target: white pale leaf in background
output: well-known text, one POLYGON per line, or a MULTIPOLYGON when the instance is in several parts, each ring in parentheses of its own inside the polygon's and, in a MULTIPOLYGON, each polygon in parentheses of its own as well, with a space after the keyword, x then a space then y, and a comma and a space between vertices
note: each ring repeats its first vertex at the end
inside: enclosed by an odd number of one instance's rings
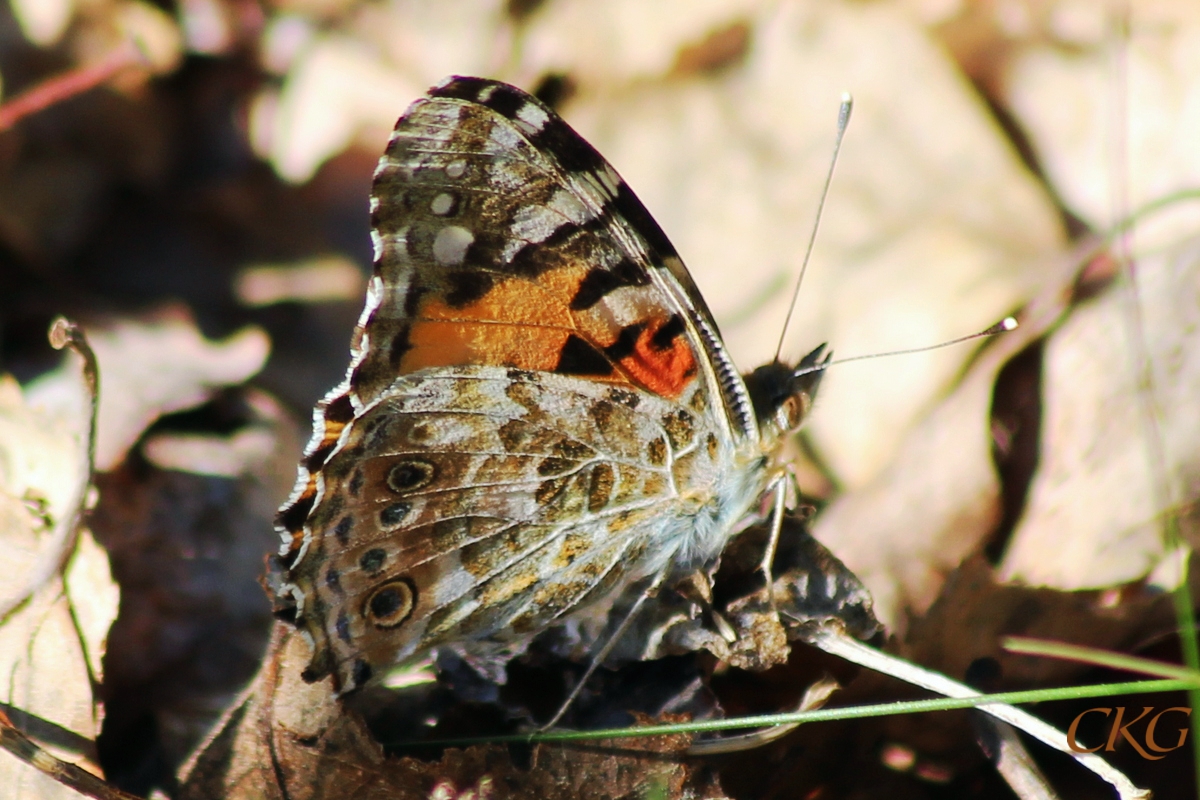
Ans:
POLYGON ((55 44, 61 37, 74 14, 76 3, 72 0, 12 0, 10 7, 22 32, 29 41, 39 46, 45 47, 55 44))
MULTIPOLYGON (((93 680, 99 680, 104 638, 116 614, 118 591, 110 576, 107 557, 85 530, 71 558, 72 593, 65 589, 63 578, 52 568, 69 554, 60 551, 71 542, 68 535, 86 478, 84 445, 77 431, 83 423, 72 425, 27 405, 17 384, 7 376, 0 376, 0 541, 8 577, 0 591, 0 605, 12 610, 0 620, 0 702, 14 709, 9 713, 31 715, 70 732, 59 739, 74 741, 75 747, 54 748, 55 755, 85 766, 97 760, 92 743, 99 729, 99 713, 93 693, 93 680), (25 601, 13 608, 14 600, 25 601)), ((0 760, 0 782, 6 796, 45 800, 78 796, 13 757, 0 760)), ((79 370, 78 359, 70 358, 65 369, 79 370)))
MULTIPOLYGON (((108 328, 87 330, 89 341, 96 354, 100 371, 100 402, 97 433, 96 468, 105 471, 117 465, 147 426, 161 415, 197 406, 222 387, 242 383, 262 369, 271 345, 264 330, 250 326, 217 343, 206 339, 184 311, 168 308, 157 321, 147 323, 120 321, 108 328)), ((38 379, 26 389, 31 403, 71 419, 79 419, 78 410, 84 401, 76 374, 61 370, 38 379)))
MULTIPOLYGON (((1122 285, 1080 308, 1048 342, 1045 361, 1041 461, 1002 570, 1011 579, 1066 589, 1089 588, 1136 580, 1151 572, 1167 553, 1161 534, 1164 502, 1185 513, 1200 494, 1195 478, 1200 435, 1194 403, 1200 394, 1200 353, 1195 346, 1200 302, 1196 238, 1200 233, 1200 204, 1194 200, 1175 203, 1140 219, 1129 247, 1135 255, 1143 331, 1139 332, 1122 285), (1142 403, 1148 403, 1165 449, 1157 454, 1142 403), (1152 387, 1139 381, 1139 350, 1151 362, 1152 387)), ((1030 137, 1056 190, 1074 212, 1099 231, 1145 204, 1200 185, 1200 11, 1194 4, 1141 3, 1132 6, 1128 40, 1116 35, 1111 21, 1121 8, 1096 3, 1091 12, 1105 18, 1104 36, 1075 51, 1047 46, 1032 46, 1015 57, 1007 85, 1008 99, 1030 137)))

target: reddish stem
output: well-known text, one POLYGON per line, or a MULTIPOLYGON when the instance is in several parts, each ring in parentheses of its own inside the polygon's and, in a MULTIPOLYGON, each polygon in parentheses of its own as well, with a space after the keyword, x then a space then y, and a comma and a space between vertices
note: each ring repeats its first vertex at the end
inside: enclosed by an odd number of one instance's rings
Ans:
POLYGON ((144 63, 144 58, 135 47, 128 45, 119 48, 99 62, 75 68, 56 76, 47 79, 0 105, 0 132, 7 131, 23 118, 103 84, 128 67, 144 63))

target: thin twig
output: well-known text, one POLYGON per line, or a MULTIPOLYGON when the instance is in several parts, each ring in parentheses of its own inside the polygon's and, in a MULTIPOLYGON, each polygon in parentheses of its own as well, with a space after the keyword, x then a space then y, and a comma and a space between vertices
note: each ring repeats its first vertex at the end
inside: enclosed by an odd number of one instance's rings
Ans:
POLYGON ((95 800, 140 800, 135 796, 125 792, 109 784, 104 780, 76 765, 53 756, 18 729, 4 712, 0 709, 0 746, 21 760, 59 783, 95 800))
MULTIPOLYGON (((981 693, 940 673, 934 672, 868 646, 839 630, 822 629, 807 640, 812 644, 829 653, 948 697, 961 698, 978 697, 981 693)), ((990 703, 979 706, 979 710, 1010 724, 1051 747, 1070 756, 1114 787, 1123 800, 1143 800, 1150 797, 1150 792, 1137 787, 1122 773, 1094 753, 1072 751, 1065 734, 1029 713, 1010 705, 990 703)))
POLYGON ((7 131, 24 118, 105 83, 127 68, 146 64, 145 56, 130 42, 118 48, 99 62, 75 68, 47 79, 19 94, 0 106, 0 132, 7 131))

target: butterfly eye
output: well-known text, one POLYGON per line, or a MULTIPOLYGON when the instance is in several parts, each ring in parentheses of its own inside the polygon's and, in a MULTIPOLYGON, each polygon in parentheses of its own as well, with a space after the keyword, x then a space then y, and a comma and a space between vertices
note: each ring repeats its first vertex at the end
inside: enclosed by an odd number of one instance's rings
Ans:
POLYGON ((410 460, 395 464, 388 473, 387 484, 394 492, 406 492, 422 487, 431 481, 434 475, 434 466, 428 462, 415 460, 410 460))
POLYGON ((781 430, 788 431, 794 430, 799 427, 805 416, 810 405, 807 394, 793 394, 785 399, 776 412, 776 421, 781 430))
POLYGON ((411 582, 406 579, 395 579, 380 586, 370 595, 363 608, 363 614, 378 628, 393 628, 407 620, 414 610, 416 595, 411 582))

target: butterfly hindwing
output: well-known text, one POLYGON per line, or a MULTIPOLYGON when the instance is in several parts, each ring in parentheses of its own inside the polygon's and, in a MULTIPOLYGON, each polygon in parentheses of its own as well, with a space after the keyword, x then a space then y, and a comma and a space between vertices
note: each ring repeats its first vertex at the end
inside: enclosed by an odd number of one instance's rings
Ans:
POLYGON ((365 666, 373 671, 445 641, 515 638, 540 630, 593 594, 603 594, 657 570, 672 549, 670 520, 678 520, 676 538, 689 528, 674 477, 686 464, 697 470, 712 470, 711 455, 701 444, 702 418, 644 392, 634 404, 624 391, 571 376, 525 373, 494 367, 465 367, 401 377, 360 417, 323 470, 324 494, 306 523, 315 536, 309 551, 292 569, 290 579, 307 588, 304 624, 321 651, 321 668, 337 669, 342 687, 353 688, 365 666), (405 585, 404 619, 382 614, 373 601, 378 592, 405 585))

